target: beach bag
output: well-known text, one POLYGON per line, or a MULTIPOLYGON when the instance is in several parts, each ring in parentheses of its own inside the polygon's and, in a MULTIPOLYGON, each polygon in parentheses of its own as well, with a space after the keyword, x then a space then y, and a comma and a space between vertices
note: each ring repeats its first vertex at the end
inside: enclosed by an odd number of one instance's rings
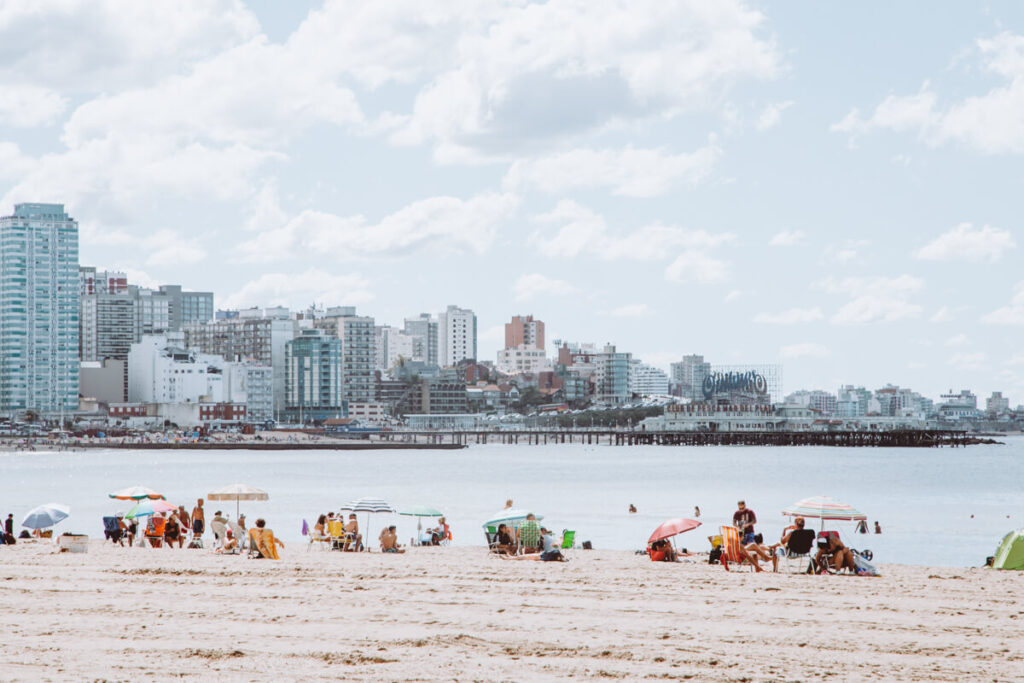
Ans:
POLYGON ((874 565, 860 554, 854 552, 854 562, 856 567, 855 571, 858 576, 867 576, 878 577, 880 574, 874 565))

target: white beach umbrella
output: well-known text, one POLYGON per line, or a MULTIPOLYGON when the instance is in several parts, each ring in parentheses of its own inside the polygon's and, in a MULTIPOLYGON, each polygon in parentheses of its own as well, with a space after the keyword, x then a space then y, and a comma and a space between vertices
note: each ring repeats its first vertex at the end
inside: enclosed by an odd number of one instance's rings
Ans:
POLYGON ((49 503, 37 507, 28 512, 22 523, 22 527, 33 529, 45 529, 51 527, 70 516, 70 508, 64 505, 55 503, 49 503))
POLYGON ((244 484, 233 484, 221 488, 207 494, 207 499, 214 501, 236 501, 236 519, 238 518, 239 508, 239 501, 243 500, 252 501, 264 501, 269 500, 269 495, 266 491, 244 484))

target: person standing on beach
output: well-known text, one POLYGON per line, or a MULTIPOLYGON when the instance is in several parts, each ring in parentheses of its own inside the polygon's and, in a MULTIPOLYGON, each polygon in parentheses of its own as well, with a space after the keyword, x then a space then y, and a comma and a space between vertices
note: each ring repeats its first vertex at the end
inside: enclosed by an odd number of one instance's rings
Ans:
POLYGON ((203 534, 205 529, 205 516, 203 507, 204 499, 198 499, 191 516, 192 520, 192 528, 195 536, 200 538, 203 534))
POLYGON ((5 534, 13 536, 13 525, 14 523, 13 514, 9 513, 9 514, 5 521, 4 525, 4 530, 5 534))
POLYGON ((699 518, 701 516, 701 512, 699 506, 695 506, 694 513, 695 518, 699 518))
POLYGON ((739 529, 742 535, 742 544, 747 545, 754 542, 754 537, 755 533, 754 526, 757 521, 756 515, 752 509, 747 508, 744 499, 738 502, 738 508, 733 517, 734 526, 739 529))

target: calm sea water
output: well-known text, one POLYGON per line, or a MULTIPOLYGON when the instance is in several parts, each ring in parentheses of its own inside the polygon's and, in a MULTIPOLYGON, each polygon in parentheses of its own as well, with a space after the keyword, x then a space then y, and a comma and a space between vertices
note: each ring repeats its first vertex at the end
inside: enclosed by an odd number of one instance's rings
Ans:
MULTIPOLYGON (((361 496, 380 496, 396 505, 432 505, 446 512, 457 544, 483 544, 482 522, 503 507, 507 498, 544 516, 553 529, 577 529, 577 541, 591 540, 596 548, 641 549, 652 529, 669 516, 692 516, 694 505, 700 505, 704 526, 679 538, 680 545, 706 551, 707 536, 729 521, 739 497, 758 514, 758 530, 774 541, 787 522, 780 509, 808 495, 828 495, 853 505, 881 523, 883 535, 856 535, 851 524, 832 523, 853 547, 872 549, 878 561, 930 565, 964 566, 981 564, 1008 530, 1024 526, 1024 437, 1010 437, 1005 445, 975 446, 964 449, 842 449, 838 448, 535 446, 473 446, 462 451, 286 452, 201 451, 116 451, 0 453, 0 514, 14 513, 17 523, 32 506, 52 501, 71 505, 73 515, 57 529, 102 536, 102 515, 127 510, 128 504, 108 499, 107 493, 136 483, 155 488, 190 511, 195 499, 220 486, 240 481, 269 491, 270 501, 241 503, 250 520, 262 515, 284 540, 300 541, 301 522, 361 496), (639 513, 627 513, 631 502, 639 513)), ((403 543, 415 532, 415 518, 378 515, 371 521, 373 537, 383 522, 397 523, 403 543)), ((218 507, 234 515, 234 503, 207 503, 208 519, 218 507)))

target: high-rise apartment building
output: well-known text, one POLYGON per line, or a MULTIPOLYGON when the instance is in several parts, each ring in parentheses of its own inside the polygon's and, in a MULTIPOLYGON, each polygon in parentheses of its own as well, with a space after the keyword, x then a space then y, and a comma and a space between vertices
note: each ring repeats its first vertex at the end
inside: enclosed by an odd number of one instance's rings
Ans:
POLYGON ((631 394, 642 396, 667 395, 669 390, 669 376, 662 369, 642 363, 639 359, 631 359, 629 383, 631 394))
POLYGON ((62 204, 24 203, 16 205, 12 215, 0 218, 0 411, 9 412, 31 410, 52 414, 77 409, 79 373, 79 302, 78 223, 65 212, 62 204))
POLYGON ((545 346, 545 326, 543 322, 534 319, 532 315, 522 316, 517 315, 512 318, 510 322, 505 324, 505 349, 520 347, 543 350, 545 346))
POLYGON ((231 361, 247 361, 258 365, 272 368, 273 413, 278 414, 285 408, 285 347, 297 334, 296 321, 290 318, 287 309, 269 308, 265 309, 251 309, 220 317, 214 321, 189 323, 184 326, 185 343, 188 348, 196 349, 204 353, 219 355, 231 361))
POLYGON ((304 329, 297 337, 286 344, 286 412, 289 419, 305 422, 345 416, 346 412, 342 392, 342 340, 322 329, 304 329))
POLYGON ((170 331, 181 331, 184 325, 194 322, 206 322, 214 319, 214 304, 212 292, 199 292, 183 291, 181 285, 160 285, 159 292, 167 296, 169 307, 169 321, 170 331))
POLYGON ((355 307, 347 306, 329 307, 325 312, 324 317, 315 321, 316 327, 330 331, 342 342, 343 369, 342 382, 343 399, 348 402, 370 402, 376 400, 376 381, 375 322, 372 317, 356 315, 355 307))
POLYGON ((426 313, 422 313, 417 318, 405 318, 403 332, 413 338, 413 354, 412 359, 434 365, 438 365, 438 348, 439 342, 438 323, 437 319, 426 313))
POLYGON ((602 351, 593 356, 594 372, 594 399, 598 404, 606 406, 616 406, 630 401, 632 397, 629 383, 630 375, 631 353, 617 351, 614 345, 606 344, 602 351))
POLYGON ((417 338, 407 334, 395 327, 377 325, 375 329, 375 369, 385 371, 394 367, 401 359, 408 360, 413 360, 417 338))
POLYGON ((477 318, 472 310, 459 308, 458 306, 450 305, 438 315, 438 364, 443 367, 453 366, 466 359, 477 359, 477 318))
POLYGON ((692 354, 683 356, 681 362, 670 364, 670 379, 678 388, 680 397, 696 401, 704 401, 702 386, 705 379, 711 372, 711 364, 704 361, 703 355, 692 354))
POLYGON ((507 374, 538 373, 550 369, 550 364, 546 356, 545 346, 544 323, 535 319, 531 316, 514 316, 509 323, 505 323, 505 348, 497 352, 496 367, 500 372, 507 374))

